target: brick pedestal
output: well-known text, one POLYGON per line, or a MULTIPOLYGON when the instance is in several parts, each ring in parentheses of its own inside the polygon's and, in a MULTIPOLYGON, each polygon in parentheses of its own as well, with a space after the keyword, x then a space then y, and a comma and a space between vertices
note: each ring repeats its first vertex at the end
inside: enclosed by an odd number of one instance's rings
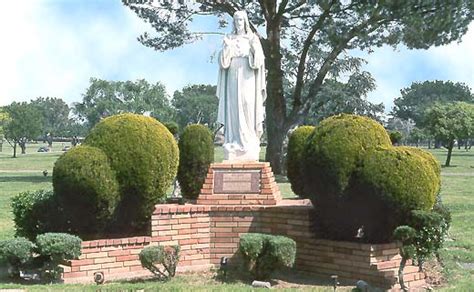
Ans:
POLYGON ((197 200, 197 204, 202 205, 276 205, 281 199, 281 195, 269 163, 267 162, 225 162, 221 163, 213 163, 210 167, 200 194, 197 200))

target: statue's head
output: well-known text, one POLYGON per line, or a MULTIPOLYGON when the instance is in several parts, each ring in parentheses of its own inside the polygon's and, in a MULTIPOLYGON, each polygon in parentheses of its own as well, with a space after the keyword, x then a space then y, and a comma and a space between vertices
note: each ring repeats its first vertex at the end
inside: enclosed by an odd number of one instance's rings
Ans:
POLYGON ((247 14, 246 11, 236 11, 233 16, 233 33, 236 34, 246 34, 251 32, 247 14))

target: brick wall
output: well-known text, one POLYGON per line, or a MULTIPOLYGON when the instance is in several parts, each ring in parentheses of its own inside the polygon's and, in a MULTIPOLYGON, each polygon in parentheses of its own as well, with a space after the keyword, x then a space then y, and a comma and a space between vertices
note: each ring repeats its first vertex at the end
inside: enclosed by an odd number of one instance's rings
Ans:
MULTIPOLYGON (((93 273, 97 271, 104 271, 106 280, 150 275, 147 271, 141 268, 138 259, 138 254, 143 247, 150 244, 170 245, 179 244, 181 248, 181 257, 177 271, 206 269, 219 263, 221 257, 226 256, 235 264, 239 261, 238 245, 241 234, 256 232, 289 236, 297 242, 297 252, 295 269, 325 277, 336 274, 342 279, 351 280, 365 280, 372 284, 385 288, 396 287, 398 266, 400 262, 397 245, 393 243, 375 245, 358 243, 340 242, 317 239, 311 229, 313 207, 304 200, 282 200, 279 205, 267 206, 263 205, 247 206, 240 205, 228 206, 198 205, 157 205, 152 217, 152 233, 150 237, 139 237, 123 239, 90 241, 83 243, 83 254, 79 260, 72 261, 70 267, 66 267, 64 278, 65 282, 91 282, 93 273)), ((409 287, 418 287, 425 284, 424 276, 415 266, 406 266, 404 278, 409 287)))
POLYGON ((152 274, 147 270, 142 268, 138 256, 141 250, 151 242, 151 237, 131 237, 133 238, 113 239, 88 241, 82 242, 82 254, 78 260, 72 260, 69 266, 64 266, 64 271, 63 278, 65 283, 89 283, 93 282, 93 276, 95 272, 103 272, 106 280, 124 279, 145 276, 149 276, 152 274))
POLYGON ((185 205, 187 206, 167 205, 157 205, 152 217, 152 241, 164 245, 174 245, 179 244, 181 249, 179 266, 184 267, 192 266, 196 269, 210 267, 210 236, 209 238, 210 229, 209 206, 185 205))

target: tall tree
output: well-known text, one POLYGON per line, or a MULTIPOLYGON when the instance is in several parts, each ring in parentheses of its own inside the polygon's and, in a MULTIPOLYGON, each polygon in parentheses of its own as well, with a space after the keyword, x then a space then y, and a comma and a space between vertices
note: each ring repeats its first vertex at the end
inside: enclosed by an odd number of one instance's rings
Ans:
POLYGON ((89 87, 83 97, 83 101, 74 105, 74 113, 83 121, 87 122, 90 127, 94 126, 103 117, 120 113, 129 112, 141 114, 148 113, 161 121, 167 121, 172 117, 173 112, 168 99, 164 85, 159 82, 153 85, 142 79, 135 81, 110 81, 93 78, 91 78, 89 87))
POLYGON ((347 51, 356 48, 369 51, 373 48, 386 44, 394 46, 403 43, 409 48, 427 48, 434 45, 442 45, 458 39, 467 31, 467 27, 472 19, 473 4, 471 0, 442 0, 438 1, 418 0, 397 1, 333 0, 298 0, 216 1, 212 0, 183 1, 122 0, 124 4, 133 10, 138 16, 151 25, 157 34, 153 35, 146 32, 138 38, 141 43, 156 50, 163 51, 191 43, 207 32, 190 32, 190 25, 196 16, 217 16, 221 27, 226 26, 227 20, 226 15, 233 15, 235 11, 245 9, 248 13, 253 31, 259 35, 265 53, 267 74, 266 124, 268 138, 266 160, 271 162, 274 173, 280 173, 283 141, 288 130, 301 122, 311 108, 316 109, 323 106, 323 102, 315 103, 315 98, 321 90, 326 77, 340 72, 330 72, 335 63, 346 63, 347 51), (285 99, 284 88, 285 81, 291 84, 291 98, 285 99), (285 72, 291 72, 294 76, 285 80, 285 72))
POLYGON ((70 110, 68 105, 60 98, 48 97, 39 97, 36 99, 31 101, 31 105, 37 107, 43 117, 43 133, 50 133, 55 136, 61 136, 65 134, 65 130, 69 121, 69 114, 70 110))
POLYGON ((469 87, 462 83, 454 83, 450 81, 426 81, 421 83, 415 82, 409 87, 401 90, 401 96, 394 99, 394 107, 392 113, 396 117, 406 120, 412 119, 418 128, 423 128, 423 123, 425 119, 424 115, 427 109, 437 102, 442 103, 446 103, 458 101, 462 101, 470 103, 474 103, 474 94, 471 92, 469 87))
POLYGON ((185 87, 180 91, 175 91, 173 95, 172 104, 176 112, 176 121, 182 130, 187 124, 207 124, 210 129, 215 129, 217 117, 218 100, 216 96, 216 86, 206 85, 190 85, 185 87))
POLYGON ((9 116, 3 108, 0 108, 0 152, 4 151, 3 150, 4 135, 5 131, 4 130, 7 124, 10 120, 9 116))
POLYGON ((16 147, 20 144, 23 154, 25 151, 25 144, 27 139, 34 139, 41 135, 43 120, 41 112, 34 106, 25 102, 19 103, 14 102, 14 103, 4 107, 4 111, 8 114, 10 120, 6 125, 4 129, 6 139, 13 149, 13 157, 16 158, 16 147))
POLYGON ((450 166, 452 152, 455 142, 455 140, 466 139, 474 137, 474 104, 470 104, 463 102, 455 102, 453 103, 437 104, 427 109, 425 118, 426 128, 435 138, 443 142, 443 146, 447 148, 448 152, 445 166, 450 166))
POLYGON ((329 79, 324 82, 320 91, 315 98, 315 101, 309 110, 307 115, 304 119, 304 124, 316 124, 323 119, 333 115, 344 113, 368 116, 375 119, 380 120, 384 110, 384 103, 374 104, 367 100, 367 93, 375 89, 375 81, 368 72, 356 72, 349 77, 347 82, 342 82, 335 79, 329 79))

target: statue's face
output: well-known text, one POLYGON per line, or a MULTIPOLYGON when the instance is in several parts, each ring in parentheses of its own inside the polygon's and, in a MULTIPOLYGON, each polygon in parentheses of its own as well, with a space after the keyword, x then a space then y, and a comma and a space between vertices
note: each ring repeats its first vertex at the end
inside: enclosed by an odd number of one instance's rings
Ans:
POLYGON ((244 17, 242 15, 238 14, 234 16, 234 23, 236 30, 238 34, 244 33, 244 28, 245 24, 244 17))

